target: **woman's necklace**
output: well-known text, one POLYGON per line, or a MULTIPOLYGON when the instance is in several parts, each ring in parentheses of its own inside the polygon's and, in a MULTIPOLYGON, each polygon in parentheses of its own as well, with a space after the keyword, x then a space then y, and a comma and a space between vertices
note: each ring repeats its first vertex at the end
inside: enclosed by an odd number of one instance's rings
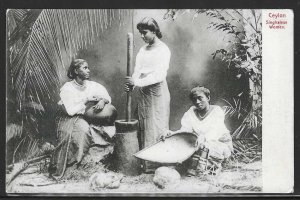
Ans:
POLYGON ((84 84, 80 85, 82 84, 79 84, 74 78, 73 83, 74 81, 75 85, 81 88, 85 88, 86 85, 84 84))
POLYGON ((197 116, 198 115, 200 119, 203 119, 208 115, 210 107, 209 107, 203 116, 201 116, 200 112, 197 112, 197 116))
POLYGON ((150 49, 154 48, 159 45, 160 41, 157 37, 154 42, 150 44, 149 42, 147 48, 150 49))

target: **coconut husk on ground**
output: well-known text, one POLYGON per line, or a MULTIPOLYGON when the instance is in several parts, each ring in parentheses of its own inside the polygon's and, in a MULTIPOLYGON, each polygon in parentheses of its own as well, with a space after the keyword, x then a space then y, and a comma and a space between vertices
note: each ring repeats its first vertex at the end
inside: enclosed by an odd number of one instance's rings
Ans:
MULTIPOLYGON (((109 160, 104 162, 109 156, 113 149, 112 145, 107 147, 93 147, 85 158, 80 166, 73 165, 67 169, 64 178, 57 182, 50 178, 46 168, 43 166, 47 163, 40 163, 30 167, 17 177, 11 185, 7 189, 6 187, 8 193, 39 193, 43 194, 60 193, 93 193, 97 194, 110 193, 181 193, 243 193, 260 192, 262 189, 262 171, 261 160, 246 164, 247 163, 240 163, 237 161, 232 161, 222 169, 221 173, 217 175, 201 174, 194 177, 187 177, 183 174, 178 184, 162 189, 158 188, 153 182, 154 174, 142 174, 138 176, 124 176, 123 174, 109 171, 106 165, 109 160), (111 189, 107 188, 98 188, 94 191, 90 186, 89 179, 95 172, 108 173, 113 173, 120 178, 120 184, 118 188, 111 189)), ((8 173, 6 177, 10 177, 8 173)))

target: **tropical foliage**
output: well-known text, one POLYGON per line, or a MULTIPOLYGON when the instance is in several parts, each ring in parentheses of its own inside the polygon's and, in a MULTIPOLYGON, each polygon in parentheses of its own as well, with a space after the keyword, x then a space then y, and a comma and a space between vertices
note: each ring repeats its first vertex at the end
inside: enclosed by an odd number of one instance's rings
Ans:
POLYGON ((43 10, 9 10, 7 15, 8 33, 8 67, 11 77, 12 89, 17 97, 17 101, 20 106, 27 101, 34 101, 45 105, 45 103, 54 99, 56 92, 60 85, 60 81, 65 74, 60 74, 76 55, 79 49, 87 48, 87 46, 91 44, 100 36, 101 32, 110 26, 114 20, 119 20, 121 24, 124 16, 130 15, 130 11, 126 10, 109 10, 105 9, 99 10, 50 10, 47 9, 43 10))
POLYGON ((105 9, 97 10, 91 10, 57 9, 53 10, 49 9, 14 9, 7 12, 7 73, 8 77, 7 88, 7 98, 8 122, 20 127, 16 129, 7 129, 7 138, 15 138, 16 135, 27 135, 33 130, 25 130, 27 126, 25 124, 31 123, 46 116, 49 118, 54 113, 59 92, 58 92, 65 74, 66 68, 80 49, 85 49, 97 39, 105 29, 111 26, 114 21, 118 21, 121 26, 124 22, 124 19, 132 14, 130 10, 105 9), (16 133, 12 130, 18 130, 16 133))
POLYGON ((240 122, 239 126, 234 130, 232 132, 232 137, 236 140, 235 144, 236 150, 242 152, 248 149, 253 150, 254 146, 256 147, 261 143, 262 133, 262 59, 262 43, 261 20, 261 12, 258 10, 242 10, 234 9, 230 10, 226 9, 204 9, 184 10, 170 9, 165 13, 165 18, 176 20, 176 18, 186 14, 192 15, 194 19, 201 14, 210 18, 210 22, 207 24, 207 28, 215 32, 222 32, 224 36, 224 42, 228 44, 226 48, 218 49, 211 53, 213 59, 220 59, 224 62, 224 66, 233 71, 237 79, 244 77, 249 80, 249 88, 247 88, 240 94, 228 100, 223 100, 228 104, 224 107, 227 118, 240 122), (240 139, 253 139, 257 141, 250 148, 244 144, 250 144, 251 140, 244 143, 240 139), (242 101, 241 95, 247 96, 246 101, 242 101))
MULTIPOLYGON (((101 36, 102 32, 111 26, 114 21, 118 21, 121 26, 132 13, 130 10, 103 9, 99 10, 78 10, 66 9, 62 10, 40 9, 14 9, 7 12, 7 88, 7 97, 8 121, 20 127, 15 129, 8 129, 7 134, 12 136, 25 134, 27 135, 31 132, 44 132, 37 130, 33 131, 29 128, 24 131, 27 127, 37 127, 33 125, 24 125, 28 123, 35 123, 37 118, 45 117, 45 113, 49 116, 55 108, 58 97, 58 92, 65 75, 66 68, 70 62, 76 55, 78 50, 86 48, 101 36)), ((195 18, 200 14, 204 14, 212 19, 208 27, 213 31, 222 31, 228 38, 229 47, 225 49, 217 49, 211 56, 216 59, 222 59, 230 69, 236 68, 238 78, 242 73, 251 80, 251 90, 250 97, 253 103, 250 110, 239 104, 238 99, 228 100, 228 104, 225 108, 230 117, 237 117, 243 121, 240 127, 232 134, 236 137, 244 137, 255 136, 260 140, 261 130, 261 47, 260 14, 250 10, 251 18, 245 17, 242 10, 216 10, 198 9, 196 10, 168 10, 165 17, 175 20, 180 14, 189 13, 195 18), (253 30, 250 34, 243 28, 247 25, 253 30)), ((37 137, 30 137, 34 141, 37 137)))

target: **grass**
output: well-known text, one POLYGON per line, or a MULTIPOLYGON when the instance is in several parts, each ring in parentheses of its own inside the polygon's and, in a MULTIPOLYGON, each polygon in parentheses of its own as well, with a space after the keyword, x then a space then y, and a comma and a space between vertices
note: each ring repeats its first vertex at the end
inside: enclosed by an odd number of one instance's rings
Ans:
MULTIPOLYGON (((31 172, 29 174, 27 170, 18 177, 13 183, 10 188, 7 188, 8 192, 41 193, 103 193, 117 193, 121 192, 128 193, 189 193, 245 193, 243 192, 249 193, 262 191, 262 177, 261 160, 257 160, 252 162, 247 162, 239 161, 238 157, 233 156, 223 168, 221 172, 217 175, 212 175, 206 174, 193 177, 187 177, 182 175, 180 183, 178 185, 163 189, 157 188, 152 181, 154 176, 153 174, 142 174, 138 176, 125 176, 119 173, 116 175, 123 176, 120 187, 116 189, 109 189, 103 188, 94 192, 89 186, 88 179, 92 174, 98 171, 108 171, 102 163, 97 161, 100 155, 96 160, 90 156, 86 156, 81 166, 78 167, 74 166, 68 168, 62 181, 54 182, 48 176, 48 172, 40 170, 39 166, 41 163, 31 166, 28 170, 31 172)), ((102 153, 104 154, 110 152, 103 149, 102 153)))

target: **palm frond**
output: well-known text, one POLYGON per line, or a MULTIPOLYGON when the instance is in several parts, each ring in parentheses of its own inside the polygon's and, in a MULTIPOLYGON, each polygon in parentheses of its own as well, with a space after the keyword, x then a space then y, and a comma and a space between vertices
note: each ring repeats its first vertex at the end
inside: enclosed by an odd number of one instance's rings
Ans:
POLYGON ((9 124, 6 128, 6 143, 13 138, 21 138, 22 136, 22 126, 15 124, 9 124))
POLYGON ((113 20, 118 20, 120 24, 123 23, 125 18, 131 14, 131 10, 114 10, 110 9, 94 10, 76 10, 72 9, 64 10, 54 10, 47 9, 43 10, 30 10, 22 19, 21 13, 26 11, 13 10, 8 16, 10 23, 10 27, 15 27, 10 35, 9 40, 10 45, 18 43, 22 40, 21 44, 15 51, 15 56, 12 56, 11 68, 12 72, 14 88, 18 96, 17 100, 20 106, 24 103, 29 96, 33 96, 34 101, 42 104, 46 101, 52 100, 57 93, 62 79, 62 73, 76 55, 79 49, 85 49, 90 45, 100 36, 103 31, 112 25, 113 20), (18 16, 19 21, 17 24, 14 15, 18 16), (25 38, 20 36, 26 33, 29 35, 25 38))
POLYGON ((224 111, 225 109, 225 115, 229 116, 230 117, 234 116, 232 115, 237 115, 238 120, 239 119, 245 116, 245 112, 246 113, 248 112, 243 108, 242 103, 242 101, 238 98, 233 98, 233 104, 226 100, 227 99, 221 99, 228 105, 224 106, 223 107, 224 111))
POLYGON ((20 136, 20 140, 13 152, 13 164, 15 159, 24 158, 25 161, 38 154, 38 140, 30 137, 30 133, 24 131, 23 123, 26 123, 26 113, 23 108, 25 108, 27 102, 35 102, 46 109, 45 105, 53 106, 57 101, 57 94, 65 74, 66 68, 80 49, 84 49, 93 43, 105 30, 111 26, 114 20, 119 22, 120 26, 124 23, 126 18, 133 13, 129 10, 109 10, 105 9, 101 10, 47 10, 35 10, 16 9, 7 11, 7 25, 8 29, 7 54, 8 78, 9 82, 8 87, 8 98, 15 101, 13 106, 21 112, 22 118, 20 130, 11 129, 7 129, 7 138, 9 139, 20 136))
POLYGON ((8 40, 8 46, 11 46, 16 44, 14 43, 25 38, 27 38, 29 33, 30 33, 30 29, 32 25, 36 19, 39 15, 41 11, 36 9, 32 10, 19 9, 15 9, 13 10, 9 10, 7 14, 8 40))

